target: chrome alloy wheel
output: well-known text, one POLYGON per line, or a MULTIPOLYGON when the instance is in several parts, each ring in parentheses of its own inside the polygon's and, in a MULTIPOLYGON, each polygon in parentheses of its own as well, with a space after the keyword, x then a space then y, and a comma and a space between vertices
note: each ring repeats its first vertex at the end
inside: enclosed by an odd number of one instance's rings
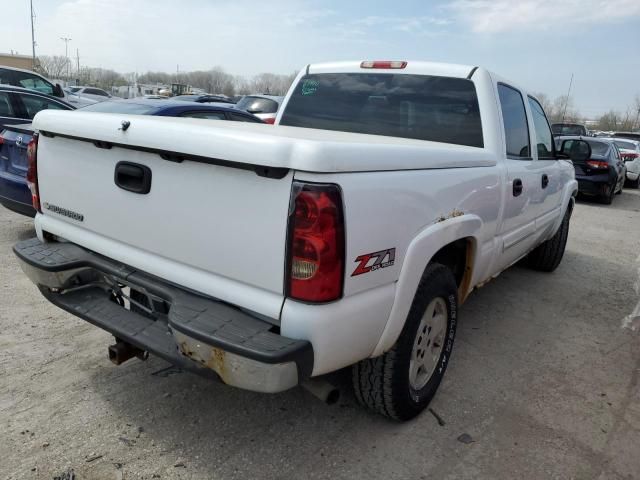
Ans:
POLYGON ((447 305, 444 299, 440 297, 436 297, 428 305, 419 325, 415 338, 409 368, 409 381, 410 385, 414 390, 419 391, 427 384, 433 373, 436 367, 444 346, 448 319, 447 305))

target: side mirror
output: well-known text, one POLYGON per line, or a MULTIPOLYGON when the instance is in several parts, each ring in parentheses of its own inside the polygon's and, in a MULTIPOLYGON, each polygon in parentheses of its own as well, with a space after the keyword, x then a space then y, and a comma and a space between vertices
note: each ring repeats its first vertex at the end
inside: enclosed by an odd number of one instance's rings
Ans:
POLYGON ((558 157, 561 158, 567 158, 573 161, 583 162, 591 158, 592 150, 590 144, 584 140, 563 140, 561 148, 558 157))
POLYGON ((60 84, 55 84, 53 91, 53 95, 60 98, 64 98, 65 96, 64 92, 60 84))

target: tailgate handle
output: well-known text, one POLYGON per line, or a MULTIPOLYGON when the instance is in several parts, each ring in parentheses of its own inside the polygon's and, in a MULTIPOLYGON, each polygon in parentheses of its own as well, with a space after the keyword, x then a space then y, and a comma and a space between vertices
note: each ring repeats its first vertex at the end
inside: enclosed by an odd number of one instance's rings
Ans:
POLYGON ((131 192, 141 194, 145 194, 150 193, 152 173, 150 168, 144 165, 122 161, 116 164, 114 176, 114 182, 118 187, 131 192))

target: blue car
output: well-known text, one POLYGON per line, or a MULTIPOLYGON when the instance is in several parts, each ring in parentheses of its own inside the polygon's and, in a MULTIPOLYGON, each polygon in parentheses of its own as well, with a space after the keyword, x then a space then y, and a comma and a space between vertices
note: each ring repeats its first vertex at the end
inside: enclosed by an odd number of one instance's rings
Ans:
POLYGON ((58 98, 29 89, 4 85, 0 85, 0 130, 5 129, 0 135, 0 203, 6 207, 19 213, 33 216, 35 212, 31 205, 31 193, 27 187, 25 178, 27 169, 26 150, 33 133, 30 123, 34 117, 39 111, 47 109, 64 110, 74 110, 75 107, 58 98))
MULTIPOLYGON (((34 217, 36 210, 32 207, 31 194, 26 182, 27 162, 26 151, 34 133, 30 124, 4 126, 5 130, 0 133, 0 203, 7 208, 21 214, 34 217)), ((227 104, 202 103, 145 99, 106 101, 85 107, 79 110, 106 113, 120 113, 146 115, 237 121, 256 123, 265 123, 259 118, 246 112, 240 111, 227 104)), ((30 121, 37 112, 32 112, 28 118, 22 119, 22 123, 30 121)), ((69 110, 75 107, 66 104, 69 110)), ((0 108, 2 99, 0 90, 0 108)))

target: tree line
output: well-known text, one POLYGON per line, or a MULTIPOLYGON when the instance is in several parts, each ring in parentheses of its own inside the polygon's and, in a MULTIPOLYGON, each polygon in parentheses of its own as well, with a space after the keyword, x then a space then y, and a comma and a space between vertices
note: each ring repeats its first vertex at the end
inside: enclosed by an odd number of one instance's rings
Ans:
MULTIPOLYGON (((640 128, 640 96, 637 95, 624 112, 620 112, 612 109, 596 118, 594 123, 590 123, 589 127, 591 130, 612 131, 633 131, 640 128)), ((539 93, 534 96, 539 100, 551 123, 563 122, 584 124, 588 119, 575 108, 572 98, 565 95, 561 95, 553 100, 544 93, 539 93)))
MULTIPOLYGON (((69 80, 77 80, 82 85, 90 85, 109 90, 113 87, 138 84, 161 84, 182 83, 212 93, 230 96, 256 93, 278 95, 284 95, 295 78, 296 74, 282 75, 270 73, 262 73, 249 78, 228 73, 221 67, 217 66, 205 71, 178 72, 174 73, 151 71, 142 74, 128 73, 122 74, 109 69, 84 67, 78 72, 65 56, 39 56, 37 69, 48 78, 57 79, 65 79, 68 71, 72 72, 69 80)), ((636 96, 624 113, 612 109, 598 117, 595 124, 589 125, 592 129, 608 131, 631 131, 640 128, 640 96, 636 96)), ((535 94, 552 123, 561 122, 585 123, 586 117, 574 106, 573 99, 565 95, 552 99, 544 93, 535 94)))
POLYGON ((69 59, 63 56, 39 56, 36 69, 45 76, 52 79, 64 79, 71 82, 77 81, 81 85, 92 85, 109 91, 113 87, 137 84, 158 84, 169 85, 173 83, 180 83, 204 90, 209 93, 231 96, 255 93, 275 95, 284 95, 295 78, 296 73, 285 75, 269 73, 262 73, 248 78, 244 76, 227 73, 222 67, 217 66, 205 71, 178 72, 174 73, 151 71, 142 74, 130 73, 120 73, 113 70, 100 68, 82 67, 78 70, 69 59), (66 72, 70 72, 69 79, 66 72))

